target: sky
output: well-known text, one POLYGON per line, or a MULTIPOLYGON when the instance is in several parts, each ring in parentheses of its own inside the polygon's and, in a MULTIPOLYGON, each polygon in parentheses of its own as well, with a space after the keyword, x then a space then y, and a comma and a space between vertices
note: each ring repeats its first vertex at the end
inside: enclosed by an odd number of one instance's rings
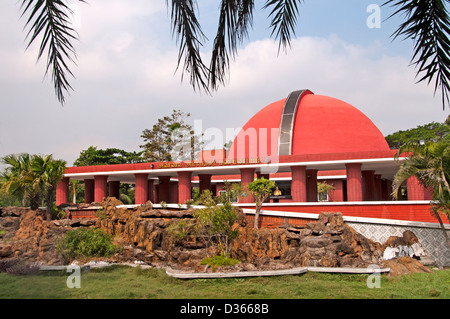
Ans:
MULTIPOLYGON (((157 119, 170 114, 175 108, 191 115, 189 122, 200 121, 203 129, 214 128, 224 132, 228 129, 238 129, 257 112, 268 104, 284 98, 294 90, 309 89, 316 94, 331 96, 349 103, 365 113, 385 135, 432 122, 443 122, 449 114, 449 109, 443 110, 439 93, 434 96, 434 87, 422 83, 418 84, 414 67, 410 65, 414 45, 410 40, 394 39, 390 36, 402 21, 402 17, 387 19, 394 11, 388 7, 379 7, 380 21, 379 28, 369 27, 375 12, 370 5, 380 5, 385 1, 367 0, 305 0, 300 7, 300 14, 291 48, 279 54, 277 41, 270 37, 271 33, 267 10, 261 10, 265 1, 256 1, 253 27, 248 38, 240 45, 236 58, 231 64, 226 85, 210 95, 193 90, 187 79, 182 80, 182 72, 176 70, 178 47, 171 31, 170 14, 165 0, 88 0, 88 5, 70 0, 74 13, 73 22, 80 39, 74 43, 77 54, 76 65, 70 66, 76 78, 69 79, 73 88, 63 107, 56 99, 50 77, 45 75, 45 58, 37 62, 38 43, 26 50, 25 18, 20 16, 20 0, 1 0, 0 5, 0 157, 14 153, 51 154, 58 159, 65 159, 70 167, 81 152, 91 146, 138 151, 144 142, 141 136, 143 130, 151 128, 157 119)), ((202 49, 202 54, 208 62, 217 25, 219 1, 198 0, 199 15, 203 30, 208 38, 202 49)))

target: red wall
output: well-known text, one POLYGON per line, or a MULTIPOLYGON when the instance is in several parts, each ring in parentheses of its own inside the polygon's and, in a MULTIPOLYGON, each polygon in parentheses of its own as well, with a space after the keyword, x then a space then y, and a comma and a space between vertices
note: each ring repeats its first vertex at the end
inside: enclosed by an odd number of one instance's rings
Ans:
MULTIPOLYGON (((279 211, 320 214, 322 212, 341 212, 343 216, 348 216, 372 218, 376 218, 408 221, 427 222, 437 223, 438 221, 431 213, 431 209, 429 204, 419 204, 415 203, 407 204, 400 204, 392 204, 350 205, 309 205, 293 206, 287 205, 267 206, 263 206, 263 210, 279 211)), ((442 221, 447 224, 450 223, 446 219, 442 221)), ((244 208, 251 208, 247 206, 244 208)))

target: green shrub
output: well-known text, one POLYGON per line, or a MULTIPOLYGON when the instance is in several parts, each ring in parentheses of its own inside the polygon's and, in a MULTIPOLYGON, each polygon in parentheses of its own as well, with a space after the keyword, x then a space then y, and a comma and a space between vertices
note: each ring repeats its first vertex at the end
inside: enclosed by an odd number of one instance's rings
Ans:
POLYGON ((57 247, 65 257, 70 259, 82 257, 108 257, 115 253, 118 248, 113 244, 111 236, 100 229, 96 228, 82 228, 67 232, 61 243, 57 247))
POLYGON ((204 258, 201 263, 203 265, 208 265, 212 266, 214 272, 218 266, 231 266, 239 263, 239 261, 235 259, 229 257, 229 256, 222 255, 218 255, 211 257, 204 258))

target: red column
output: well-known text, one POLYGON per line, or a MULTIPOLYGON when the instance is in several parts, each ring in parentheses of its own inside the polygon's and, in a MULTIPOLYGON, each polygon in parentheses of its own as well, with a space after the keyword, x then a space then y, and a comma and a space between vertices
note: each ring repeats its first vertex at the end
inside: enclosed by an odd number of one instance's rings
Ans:
POLYGON ((94 201, 97 202, 102 202, 105 197, 106 199, 107 193, 107 182, 108 176, 104 175, 97 175, 99 176, 94 176, 94 181, 95 179, 94 186, 94 201))
POLYGON ((142 174, 135 174, 135 204, 137 205, 141 205, 146 203, 148 199, 148 174, 144 173, 140 173, 142 174))
POLYGON ((94 180, 92 179, 85 179, 84 182, 85 186, 84 195, 85 200, 83 201, 87 204, 94 202, 94 180))
POLYGON ((199 179, 199 188, 200 194, 205 190, 210 190, 211 192, 211 174, 200 174, 198 175, 199 179))
POLYGON ((153 203, 155 202, 154 187, 154 180, 150 179, 148 181, 148 200, 152 202, 153 203))
POLYGON ((307 198, 307 202, 317 202, 318 200, 317 178, 318 171, 319 170, 306 170, 306 178, 307 198))
POLYGON ((433 198, 433 190, 429 188, 424 187, 415 176, 413 176, 407 179, 407 191, 408 199, 409 201, 430 200, 433 198))
POLYGON ((166 203, 170 202, 170 176, 161 176, 157 178, 159 178, 158 193, 158 201, 161 202, 166 202, 166 203))
POLYGON ((253 182, 254 178, 255 170, 254 168, 242 168, 244 169, 240 169, 241 173, 241 182, 243 189, 247 194, 247 195, 248 196, 239 198, 239 202, 244 203, 253 203, 254 199, 251 193, 248 191, 247 186, 249 183, 253 182))
POLYGON ((170 184, 170 190, 169 203, 178 203, 178 182, 176 181, 171 181, 170 184))
POLYGON ((329 194, 329 201, 334 202, 343 202, 344 200, 344 184, 342 180, 334 180, 330 182, 334 187, 335 189, 330 191, 329 194))
POLYGON ((350 163, 346 165, 347 177, 347 201, 363 201, 362 182, 361 169, 362 165, 361 163, 350 163))
POLYGON ((292 175, 291 190, 291 194, 293 202, 306 202, 307 200, 306 174, 306 167, 304 166, 292 166, 291 169, 292 175))
POLYGON ((178 172, 178 203, 183 204, 187 203, 185 202, 191 199, 191 178, 192 172, 182 171, 184 172, 178 172))
POLYGON ((58 182, 56 190, 56 205, 58 206, 64 203, 68 203, 69 187, 69 178, 65 177, 58 182))
POLYGON ((362 175, 363 199, 365 201, 371 201, 375 200, 375 178, 374 173, 376 172, 372 170, 368 170, 366 171, 362 171, 362 175))
POLYGON ((110 181, 109 184, 109 192, 108 196, 111 197, 115 197, 116 199, 120 199, 120 181, 110 181))
POLYGON ((382 184, 381 175, 377 174, 375 176, 374 174, 375 180, 375 193, 374 200, 377 201, 381 201, 382 199, 382 184))

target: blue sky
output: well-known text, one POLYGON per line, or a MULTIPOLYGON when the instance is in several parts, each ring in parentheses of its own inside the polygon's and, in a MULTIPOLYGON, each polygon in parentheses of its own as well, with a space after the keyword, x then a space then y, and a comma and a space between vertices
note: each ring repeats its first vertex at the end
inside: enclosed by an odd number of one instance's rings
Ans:
MULTIPOLYGON (((398 18, 384 21, 393 11, 387 7, 381 7, 381 29, 369 29, 365 22, 370 14, 366 10, 370 4, 380 4, 384 1, 356 0, 316 0, 303 2, 292 48, 285 53, 277 54, 278 44, 270 37, 268 10, 261 10, 264 1, 257 1, 253 28, 247 41, 241 45, 236 59, 231 65, 228 83, 211 96, 193 91, 186 79, 181 83, 181 73, 176 71, 177 45, 171 35, 169 13, 163 0, 95 0, 81 5, 72 0, 75 13, 74 22, 81 38, 75 45, 78 54, 77 65, 72 68, 76 78, 70 81, 74 89, 63 108, 56 100, 49 77, 44 78, 44 59, 36 65, 37 45, 25 51, 24 19, 20 19, 19 4, 14 0, 0 1, 0 156, 21 152, 51 154, 72 164, 82 150, 92 145, 101 148, 115 147, 131 151, 138 150, 143 141, 140 136, 144 129, 151 128, 158 118, 170 114, 174 108, 191 113, 191 120, 201 120, 203 128, 240 128, 254 114, 266 105, 285 97, 294 90, 307 88, 318 94, 339 98, 355 106, 367 115, 385 135, 401 129, 406 129, 434 121, 443 122, 450 112, 442 110, 439 95, 433 97, 433 88, 422 84, 415 84, 415 71, 409 64, 412 54, 412 42, 399 39, 393 42, 390 36, 402 20, 398 18)), ((209 0, 198 1, 202 26, 210 41, 206 43, 202 53, 207 57, 210 53, 217 22, 218 2, 209 0)))

